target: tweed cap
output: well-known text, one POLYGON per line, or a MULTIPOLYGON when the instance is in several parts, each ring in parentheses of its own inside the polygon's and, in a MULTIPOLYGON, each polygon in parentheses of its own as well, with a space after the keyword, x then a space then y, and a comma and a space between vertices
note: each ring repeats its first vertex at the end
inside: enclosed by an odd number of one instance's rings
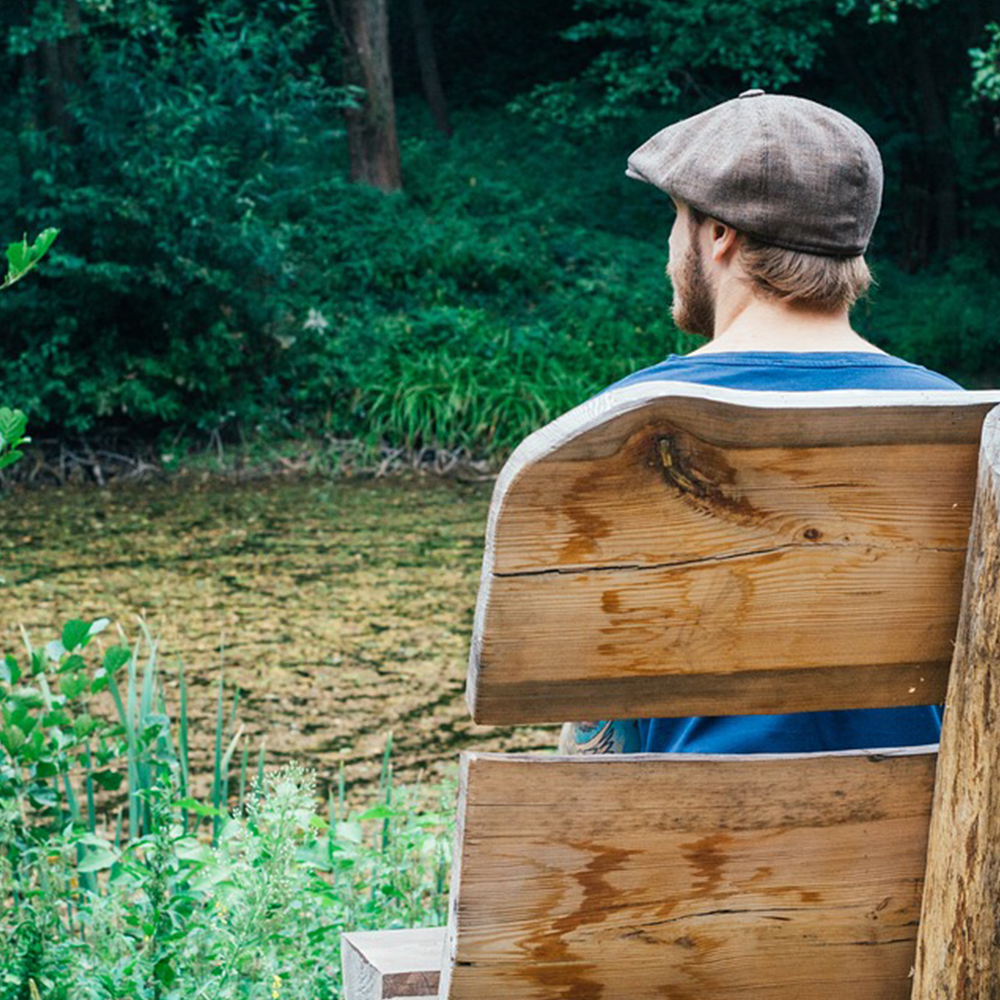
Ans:
POLYGON ((874 141, 859 125, 834 110, 805 99, 753 90, 661 130, 630 155, 626 175, 649 183, 705 213, 767 243, 789 249, 830 256, 854 256, 865 252, 880 208, 883 176, 881 159, 874 141))

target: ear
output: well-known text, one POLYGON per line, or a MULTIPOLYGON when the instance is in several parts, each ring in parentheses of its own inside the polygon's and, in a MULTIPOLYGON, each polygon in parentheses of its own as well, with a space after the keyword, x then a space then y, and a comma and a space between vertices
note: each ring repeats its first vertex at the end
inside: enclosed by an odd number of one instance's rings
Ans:
POLYGON ((734 228, 720 221, 709 218, 708 223, 711 252, 711 259, 719 264, 726 261, 734 251, 738 234, 734 228))

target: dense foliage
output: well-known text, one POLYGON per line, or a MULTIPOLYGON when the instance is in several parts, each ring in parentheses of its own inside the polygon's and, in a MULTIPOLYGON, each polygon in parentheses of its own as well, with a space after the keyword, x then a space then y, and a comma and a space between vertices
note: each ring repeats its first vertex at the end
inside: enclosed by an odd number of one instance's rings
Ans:
POLYGON ((64 231, 43 278, 0 299, 4 346, 0 396, 19 400, 38 432, 92 433, 117 424, 138 437, 277 436, 305 432, 416 447, 441 445, 481 453, 503 451, 530 429, 634 368, 687 345, 670 324, 662 267, 669 220, 656 194, 621 178, 624 154, 661 124, 755 84, 818 97, 856 116, 878 139, 887 163, 886 207, 872 255, 880 288, 856 319, 878 344, 974 385, 1000 378, 1000 259, 990 234, 999 222, 996 0, 785 0, 779 5, 688 0, 587 0, 535 6, 448 0, 434 9, 446 89, 457 109, 452 143, 435 136, 418 94, 403 4, 394 6, 405 191, 391 197, 348 183, 341 110, 354 96, 339 85, 336 33, 320 0, 269 0, 250 7, 235 0, 41 0, 3 6, 7 48, 0 55, 0 121, 11 137, 0 150, 0 212, 18 232, 58 223, 64 231))
POLYGON ((183 672, 179 716, 171 720, 165 708, 155 646, 147 635, 132 647, 112 643, 92 659, 108 621, 69 621, 58 638, 20 660, 8 654, 0 664, 0 995, 3 1000, 42 996, 56 1000, 85 998, 319 1000, 340 997, 340 934, 343 930, 444 922, 450 845, 450 792, 438 812, 393 785, 388 745, 377 804, 349 814, 342 781, 322 816, 316 813, 315 777, 294 764, 265 773, 262 759, 248 778, 248 752, 231 768, 241 735, 223 711, 221 682, 211 803, 192 798, 189 784, 187 711, 183 672), (100 705, 101 691, 111 693, 112 719, 100 705))

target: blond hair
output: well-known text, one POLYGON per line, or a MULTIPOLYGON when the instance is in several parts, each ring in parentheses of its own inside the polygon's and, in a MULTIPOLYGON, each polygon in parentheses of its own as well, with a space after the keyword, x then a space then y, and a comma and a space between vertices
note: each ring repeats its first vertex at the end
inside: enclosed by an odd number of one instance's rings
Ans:
POLYGON ((868 290, 873 279, 863 256, 839 257, 814 254, 786 249, 765 243, 744 234, 739 247, 739 259, 743 269, 754 288, 766 297, 830 312, 851 308, 868 290))
MULTIPOLYGON (((741 265, 754 289, 765 297, 830 312, 851 308, 869 289, 873 279, 863 255, 847 257, 827 256, 786 249, 766 243, 745 233, 741 233, 738 253, 741 265)), ((711 216, 689 205, 692 228, 699 226, 711 216)))

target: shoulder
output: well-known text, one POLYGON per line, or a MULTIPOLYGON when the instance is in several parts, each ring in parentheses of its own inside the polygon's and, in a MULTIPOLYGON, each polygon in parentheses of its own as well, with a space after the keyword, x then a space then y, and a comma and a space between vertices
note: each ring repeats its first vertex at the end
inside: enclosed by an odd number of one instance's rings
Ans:
POLYGON ((682 381, 747 389, 796 391, 825 390, 843 388, 902 390, 926 389, 959 390, 963 388, 948 377, 907 360, 879 352, 768 352, 747 351, 683 356, 672 355, 658 364, 639 370, 614 383, 610 388, 620 388, 640 382, 659 380, 682 381))

